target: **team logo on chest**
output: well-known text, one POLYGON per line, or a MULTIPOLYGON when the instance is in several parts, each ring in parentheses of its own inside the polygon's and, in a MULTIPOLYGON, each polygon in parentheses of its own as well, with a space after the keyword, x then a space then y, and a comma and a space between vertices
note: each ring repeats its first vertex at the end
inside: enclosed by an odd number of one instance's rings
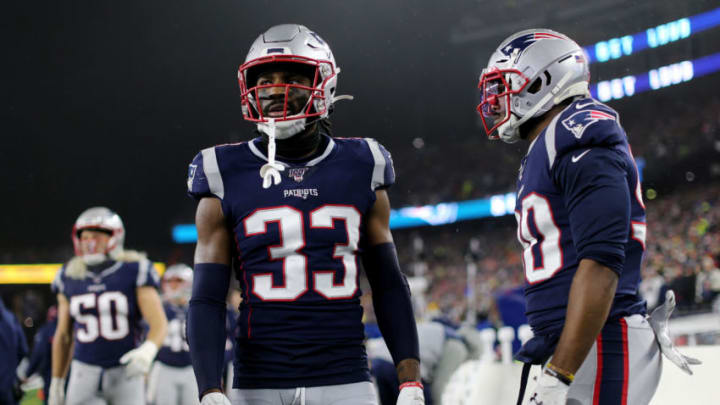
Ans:
POLYGON ((303 181, 306 174, 309 170, 311 168, 307 167, 301 167, 299 168, 290 168, 288 171, 288 176, 296 182, 299 183, 303 181))

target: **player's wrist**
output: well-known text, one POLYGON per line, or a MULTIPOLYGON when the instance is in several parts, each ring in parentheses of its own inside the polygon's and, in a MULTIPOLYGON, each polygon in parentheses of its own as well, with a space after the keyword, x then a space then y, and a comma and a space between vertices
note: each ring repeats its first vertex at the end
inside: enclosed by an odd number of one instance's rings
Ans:
POLYGON ((575 377, 574 374, 555 365, 550 362, 548 362, 543 370, 544 374, 551 376, 568 386, 573 382, 575 377))
POLYGON ((415 387, 417 388, 424 389, 424 388, 423 384, 419 381, 407 381, 409 382, 405 382, 399 385, 399 390, 410 387, 415 387))
POLYGON ((138 351, 144 354, 145 357, 151 360, 155 358, 159 349, 157 344, 150 340, 145 340, 137 349, 138 351))

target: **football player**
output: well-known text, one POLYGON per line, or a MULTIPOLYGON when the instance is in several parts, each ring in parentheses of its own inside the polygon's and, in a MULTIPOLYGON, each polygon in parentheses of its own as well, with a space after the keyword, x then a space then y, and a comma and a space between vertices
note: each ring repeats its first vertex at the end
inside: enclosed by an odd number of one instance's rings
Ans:
POLYGON ((163 274, 161 287, 162 291, 163 306, 168 322, 168 331, 163 344, 159 351, 155 362, 150 373, 148 395, 148 402, 157 405, 190 405, 199 403, 198 398, 197 386, 191 364, 189 349, 185 336, 187 309, 191 294, 193 273, 191 268, 185 264, 176 264, 169 267, 163 274))
MULTIPOLYGON (((648 404, 657 387, 661 372, 661 352, 674 353, 669 341, 659 347, 652 327, 646 318, 646 306, 638 291, 646 234, 645 211, 637 169, 617 112, 589 96, 589 65, 581 47, 565 35, 546 29, 533 29, 516 33, 504 40, 492 55, 478 83, 483 97, 478 109, 488 137, 511 143, 525 139, 530 147, 521 163, 517 185, 516 215, 526 281, 527 317, 535 335, 518 353, 517 358, 528 364, 544 364, 543 372, 530 399, 531 404, 558 405, 568 403, 585 404, 648 404)), ((672 356, 684 369, 689 370, 686 358, 672 356)), ((522 385, 519 404, 524 393, 525 377, 522 385)))
POLYGON ((248 142, 207 148, 197 155, 190 166, 188 184, 190 195, 199 200, 196 218, 198 241, 195 253, 193 292, 189 310, 188 339, 203 405, 229 403, 220 388, 225 332, 225 302, 234 258, 234 271, 243 291, 234 366, 233 399, 234 404, 377 404, 370 378, 365 350, 358 273, 361 258, 372 289, 377 318, 391 352, 401 385, 398 404, 423 404, 418 351, 418 340, 407 283, 400 269, 389 225, 390 206, 386 190, 395 180, 390 154, 373 138, 344 139, 331 137, 328 116, 337 100, 336 89, 339 70, 328 44, 316 33, 299 24, 273 26, 256 39, 238 73, 244 119, 256 123, 260 136, 248 142))
POLYGON ((144 377, 165 337, 167 322, 157 290, 158 276, 151 262, 141 253, 122 249, 125 235, 123 223, 117 214, 105 207, 94 207, 83 212, 78 218, 71 233, 76 255, 57 274, 52 285, 58 301, 58 322, 52 345, 52 373, 48 401, 50 405, 99 404, 145 404, 144 377), (142 332, 141 319, 150 324, 147 339, 136 347, 142 332), (72 364, 66 396, 64 392, 65 378, 72 359, 72 364))

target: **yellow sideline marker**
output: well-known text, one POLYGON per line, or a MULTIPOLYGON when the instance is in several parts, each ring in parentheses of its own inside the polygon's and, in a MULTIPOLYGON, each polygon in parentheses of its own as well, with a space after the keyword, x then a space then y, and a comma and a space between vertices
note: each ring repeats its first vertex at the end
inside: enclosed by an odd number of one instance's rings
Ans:
MULTIPOLYGON (((49 264, 0 264, 0 284, 50 284, 54 278, 58 270, 62 267, 63 263, 53 263, 49 264)), ((159 274, 162 275, 166 267, 164 262, 154 262, 154 265, 159 274)))

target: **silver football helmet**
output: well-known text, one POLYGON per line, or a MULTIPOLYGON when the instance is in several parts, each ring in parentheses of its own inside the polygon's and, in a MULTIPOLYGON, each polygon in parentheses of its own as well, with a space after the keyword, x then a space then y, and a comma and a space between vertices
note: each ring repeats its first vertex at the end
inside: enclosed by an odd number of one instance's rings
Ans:
POLYGON ((501 139, 506 142, 513 143, 520 139, 519 127, 530 119, 544 114, 567 98, 578 96, 589 96, 589 66, 583 50, 578 44, 563 34, 547 29, 531 29, 516 33, 505 39, 492 55, 480 78, 481 102, 477 109, 480 114, 485 130, 490 139, 501 139))
POLYGON ((163 274, 162 279, 162 290, 164 298, 171 301, 181 301, 185 303, 189 301, 192 293, 193 270, 186 264, 176 264, 167 268, 163 274), (181 282, 178 286, 174 286, 169 283, 174 280, 181 282))
POLYGON ((93 207, 84 211, 77 219, 73 227, 72 236, 76 256, 82 257, 86 264, 95 264, 101 262, 109 257, 115 259, 123 252, 125 232, 124 226, 122 221, 118 214, 105 207, 93 207), (100 252, 88 254, 84 254, 81 247, 80 236, 81 231, 90 229, 107 232, 110 236, 108 244, 104 252, 100 252))
POLYGON ((277 139, 286 139, 304 130, 308 118, 319 119, 327 118, 332 109, 333 103, 337 100, 336 96, 337 76, 341 70, 337 67, 330 46, 317 34, 304 26, 295 24, 284 24, 272 27, 258 37, 252 45, 243 64, 239 67, 238 78, 241 94, 242 109, 244 119, 257 123, 258 130, 269 135, 271 131, 277 139), (278 85, 274 84, 256 85, 257 73, 270 64, 295 64, 294 68, 307 72, 313 83, 309 86, 292 83, 278 85), (264 115, 260 106, 258 90, 265 89, 269 87, 284 87, 285 97, 283 115, 271 118, 264 115), (298 112, 288 111, 288 93, 299 90, 309 91, 309 97, 304 107, 298 112))

